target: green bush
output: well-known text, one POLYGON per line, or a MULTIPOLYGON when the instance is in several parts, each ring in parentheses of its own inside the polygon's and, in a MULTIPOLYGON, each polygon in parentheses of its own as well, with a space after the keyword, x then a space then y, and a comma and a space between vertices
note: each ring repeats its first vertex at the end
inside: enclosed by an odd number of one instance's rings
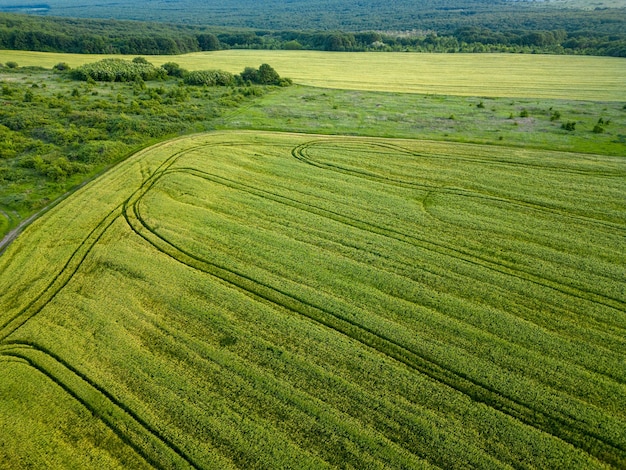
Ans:
POLYGON ((65 62, 60 62, 53 66, 53 70, 61 72, 64 71, 68 71, 71 69, 70 65, 65 62))
POLYGON ((202 70, 196 71, 187 72, 184 76, 184 83, 189 85, 210 86, 227 86, 235 83, 234 77, 231 73, 219 70, 202 70))
POLYGON ((83 65, 71 71, 71 75, 74 79, 86 81, 92 80, 110 82, 126 82, 140 80, 153 80, 166 77, 166 73, 164 69, 155 67, 151 64, 126 61, 121 59, 104 59, 98 62, 83 65))
POLYGON ((179 64, 172 62, 167 62, 161 66, 166 72, 168 76, 182 78, 187 72, 185 69, 181 68, 179 64))
POLYGON ((244 83, 267 85, 290 86, 292 83, 291 79, 285 78, 281 78, 277 72, 269 64, 262 64, 259 69, 255 69, 252 67, 246 67, 243 72, 239 75, 240 81, 244 83))
POLYGON ((561 128, 567 131, 573 131, 575 130, 576 122, 572 121, 568 121, 568 122, 562 124, 561 128))

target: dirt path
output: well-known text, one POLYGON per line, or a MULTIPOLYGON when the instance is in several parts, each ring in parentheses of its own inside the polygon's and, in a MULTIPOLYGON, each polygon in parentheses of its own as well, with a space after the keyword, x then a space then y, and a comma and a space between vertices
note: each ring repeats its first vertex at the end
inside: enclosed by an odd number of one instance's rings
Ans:
POLYGON ((22 221, 17 227, 7 233, 4 238, 0 242, 0 255, 5 251, 9 244, 17 238, 17 237, 23 230, 28 225, 47 210, 47 206, 39 212, 22 221))
MULTIPOLYGON (((0 256, 28 225, 52 208, 71 194, 101 174, 100 173, 68 191, 50 203, 34 214, 25 219, 21 222, 13 229, 6 234, 0 241, 0 256)), ((8 217, 7 213, 1 210, 0 212, 8 217)))

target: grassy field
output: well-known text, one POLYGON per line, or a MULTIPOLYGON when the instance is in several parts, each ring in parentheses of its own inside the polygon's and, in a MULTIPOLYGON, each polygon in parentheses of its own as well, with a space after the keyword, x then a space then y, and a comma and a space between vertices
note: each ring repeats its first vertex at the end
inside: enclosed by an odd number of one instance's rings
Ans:
MULTIPOLYGON (((209 69, 221 69, 237 74, 246 67, 269 63, 283 76, 289 77, 299 84, 328 88, 474 96, 567 99, 626 102, 624 79, 626 75, 626 59, 604 57, 503 54, 437 54, 415 53, 335 53, 308 51, 230 50, 189 54, 180 56, 153 56, 148 59, 157 65, 173 61, 190 70, 209 69)), ((106 57, 97 55, 59 54, 22 51, 0 51, 0 62, 14 61, 23 66, 40 66, 49 68, 61 61, 76 66, 106 57)))
POLYGON ((165 468, 623 468, 626 464, 626 374, 624 370, 626 317, 626 202, 623 197, 626 162, 620 157, 429 141, 236 131, 204 134, 165 142, 141 152, 85 187, 38 220, 0 257, 0 422, 0 466, 124 468, 155 466, 165 468))
POLYGON ((299 86, 294 86, 275 93, 270 93, 252 103, 245 105, 217 120, 216 126, 226 129, 255 129, 304 132, 308 133, 395 137, 466 142, 622 156, 626 155, 626 110, 622 103, 567 100, 553 100, 542 98, 488 98, 329 89, 299 86), (575 123, 575 128, 572 132, 562 128, 567 123, 575 123))
MULTIPOLYGON (((623 102, 536 98, 502 98, 333 89, 300 85, 277 89, 262 87, 210 87, 184 86, 176 79, 143 83, 84 83, 53 71, 24 68, 0 70, 3 104, 0 113, 0 237, 48 204, 112 163, 128 155, 132 149, 172 136, 216 129, 253 129, 443 140, 613 155, 626 155, 626 112, 623 102), (565 125, 576 126, 570 130, 563 129, 565 125)), ((54 64, 65 57, 52 54, 54 64)), ((96 60, 91 55, 82 58, 96 60)))

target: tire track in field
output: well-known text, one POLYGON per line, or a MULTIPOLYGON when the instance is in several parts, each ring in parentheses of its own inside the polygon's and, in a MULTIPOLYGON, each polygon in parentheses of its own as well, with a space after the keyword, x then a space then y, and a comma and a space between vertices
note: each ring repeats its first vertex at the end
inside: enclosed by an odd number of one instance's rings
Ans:
MULTIPOLYGON (((117 206, 104 217, 72 253, 66 263, 48 285, 23 308, 0 325, 0 358, 22 361, 45 375, 94 414, 119 437, 152 465, 157 468, 165 468, 153 456, 138 448, 136 443, 130 441, 118 427, 115 421, 108 415, 99 412, 92 404, 81 397, 75 386, 91 388, 96 390, 109 401, 109 405, 121 409, 134 420, 138 426, 143 427, 143 434, 151 436, 160 441, 184 462, 192 468, 202 468, 197 465, 173 443, 165 438, 120 401, 116 399, 93 381, 55 354, 32 343, 14 341, 8 338, 21 327, 41 312, 72 279, 94 247, 106 232, 120 216, 125 202, 117 206), (52 359, 66 370, 74 374, 74 386, 64 382, 34 359, 24 352, 37 351, 52 359)), ((182 155, 202 147, 195 146, 173 154, 158 166, 154 173, 144 180, 144 184, 154 178, 159 176, 164 168, 168 168, 182 155)), ((168 146, 167 141, 150 149, 168 146)), ((177 465, 173 468, 181 468, 177 465)))
MULTIPOLYGON (((601 304, 621 312, 626 310, 626 304, 619 299, 615 299, 590 291, 582 291, 572 286, 565 285, 553 280, 537 276, 529 272, 495 262, 488 258, 479 256, 471 252, 451 247, 443 243, 436 242, 423 237, 407 234, 399 230, 374 224, 330 210, 326 209, 250 185, 188 167, 178 167, 168 170, 167 174, 176 172, 190 174, 218 184, 264 198, 345 224, 357 229, 380 235, 446 256, 483 268, 487 269, 547 288, 567 295, 601 304)), ((624 327, 608 323, 601 319, 593 318, 596 322, 604 324, 610 328, 626 331, 624 327)), ((152 184, 144 193, 151 189, 152 184)))
MULTIPOLYGON (((585 290, 569 285, 563 284, 557 280, 539 276, 531 272, 500 260, 496 261, 472 252, 453 247, 421 237, 404 233, 399 230, 372 224, 348 217, 340 216, 346 219, 351 219, 350 224, 358 224, 369 231, 412 243, 418 243, 422 247, 438 253, 451 256, 473 264, 524 280, 562 293, 601 304, 621 312, 626 312, 626 304, 623 300, 589 290, 585 290)), ((310 144, 303 144, 292 149, 292 155, 297 159, 315 167, 338 172, 393 185, 446 192, 457 195, 468 196, 512 204, 558 214, 564 217, 602 225, 609 225, 595 219, 580 218, 576 216, 529 203, 486 195, 459 189, 452 190, 383 176, 368 171, 354 170, 331 164, 320 163, 309 159, 301 152, 310 144)), ((625 227, 618 226, 622 231, 625 227)), ((609 226, 614 229, 613 225, 609 226)))
POLYGON ((127 406, 88 377, 73 367, 69 363, 45 348, 39 346, 35 343, 6 341, 0 348, 0 361, 18 361, 41 373, 67 393, 97 418, 123 442, 130 447, 148 463, 152 466, 159 469, 201 468, 177 446, 161 432, 141 418, 127 406), (170 466, 164 463, 171 462, 170 466))
MULTIPOLYGON (((597 225, 608 231, 626 231, 626 227, 616 223, 591 217, 570 213, 557 206, 548 206, 529 201, 515 199, 499 196, 495 196, 489 193, 450 187, 442 187, 389 176, 385 176, 375 172, 352 168, 347 168, 342 165, 318 161, 308 155, 308 150, 317 145, 329 143, 325 139, 301 144, 292 149, 292 156, 303 163, 319 168, 359 177, 396 186, 425 190, 431 192, 442 192, 450 194, 506 203, 512 205, 547 213, 557 214, 567 219, 576 220, 597 225)), ((368 145, 392 150, 396 153, 422 158, 435 158, 443 160, 452 159, 476 163, 494 164, 493 160, 451 156, 435 156, 428 154, 422 154, 410 151, 394 144, 372 143, 368 145)), ((503 163, 499 165, 508 166, 529 166, 521 163, 516 164, 503 163)), ((353 143, 357 143, 367 148, 362 141, 348 141, 353 143)), ((353 147, 346 147, 346 151, 355 151, 353 147)), ((621 177, 622 173, 611 174, 611 176, 621 177)), ((554 169, 558 172, 567 173, 567 170, 554 169)), ((588 176, 589 172, 574 172, 588 176)), ((378 152, 385 156, 390 154, 385 152, 378 152)), ((626 172, 622 175, 626 176, 626 172)))
MULTIPOLYGON (((35 316, 69 283, 88 255, 108 229, 122 213, 123 203, 121 203, 106 215, 95 227, 72 253, 63 267, 53 278, 50 283, 23 308, 0 324, 0 345, 8 337, 28 321, 35 316)), ((183 154, 196 150, 201 146, 196 146, 172 155, 159 166, 152 175, 147 178, 144 183, 161 174, 164 167, 169 167, 183 154)), ((165 145, 165 143, 158 146, 157 148, 165 145)))
MULTIPOLYGON (((283 308, 310 319, 406 365, 410 368, 452 388, 476 401, 508 415, 540 431, 547 433, 587 452, 600 460, 619 467, 626 465, 626 446, 596 432, 584 423, 564 412, 541 409, 518 399, 502 395, 501 391, 482 383, 460 371, 452 371, 432 358, 413 350, 390 337, 286 291, 264 283, 232 268, 201 257, 179 246, 162 236, 142 218, 138 204, 159 179, 170 172, 164 172, 158 178, 153 180, 134 195, 124 207, 123 213, 131 229, 160 252, 189 267, 213 276, 257 300, 283 308)), ((171 172, 197 172, 210 178, 223 179, 200 171, 186 168, 175 168, 171 172)))
MULTIPOLYGON (((335 330, 404 364, 411 368, 455 389, 475 400, 583 449, 600 459, 617 466, 626 465, 626 451, 619 443, 615 443, 584 428, 584 424, 564 414, 551 415, 508 397, 501 396, 497 390, 479 383, 461 373, 452 371, 408 349, 401 344, 376 332, 273 287, 261 283, 242 274, 202 259, 177 247, 161 237, 141 219, 137 204, 179 157, 196 149, 222 144, 206 144, 190 148, 172 155, 158 167, 126 201, 111 212, 98 224, 76 250, 61 271, 45 290, 19 313, 1 326, 0 341, 8 346, 7 337, 42 310, 71 279, 92 249, 121 213, 133 230, 158 250, 182 263, 211 275, 259 300, 287 309, 335 330)), ((24 360, 44 374, 50 372, 21 351, 2 354, 12 360, 24 360)), ((97 385, 66 363, 64 367, 73 372, 86 384, 98 390, 97 385)), ((113 397, 103 390, 103 395, 115 405, 123 409, 123 403, 116 404, 113 397)), ((67 383, 64 389, 74 397, 78 392, 67 383)), ((44 350, 47 355, 63 365, 63 360, 44 350)), ((345 220, 345 216, 318 208, 326 214, 332 214, 345 220)), ((297 200, 292 202, 305 206, 297 200)), ((182 460, 191 461, 183 455, 182 460)))
MULTIPOLYGON (((398 144, 394 144, 386 142, 366 142, 356 139, 350 140, 346 139, 344 142, 349 145, 337 145, 338 148, 344 148, 348 151, 355 151, 353 144, 370 146, 390 150, 395 153, 399 153, 413 157, 434 159, 449 162, 453 160, 461 161, 471 163, 477 163, 495 166, 530 168, 545 171, 555 172, 560 174, 565 173, 588 176, 598 176, 622 178, 626 176, 626 171, 622 170, 605 171, 601 171, 590 169, 581 169, 553 166, 546 164, 537 164, 515 160, 499 159, 494 159, 456 155, 441 153, 425 153, 412 151, 398 144)), ((301 146, 310 147, 310 144, 318 145, 330 142, 323 140, 318 140, 299 145, 301 146)), ((388 151, 376 152, 382 155, 388 155, 388 151)), ((558 152, 552 150, 551 154, 557 154, 558 152)), ((571 152, 560 152, 565 154, 571 152)))
MULTIPOLYGON (((168 171, 162 177, 177 173, 186 174, 191 176, 200 178, 212 183, 217 183, 229 188, 238 190, 259 197, 268 198, 267 194, 261 197, 260 193, 264 193, 264 191, 254 187, 240 183, 241 187, 235 187, 235 181, 229 180, 188 167, 177 167, 168 171), (258 190, 254 193, 250 188, 258 190), (245 186, 248 190, 243 189, 245 186)), ((619 383, 624 383, 624 379, 620 376, 593 368, 583 362, 577 362, 576 364, 591 373, 601 375, 619 383)), ((563 315, 562 321, 568 321, 575 324, 579 322, 578 318, 574 316, 568 311, 560 309, 560 315, 563 315)), ((608 332, 610 325, 604 324, 603 330, 596 327, 596 331, 601 332, 604 336, 611 335, 616 338, 622 338, 614 333, 608 332)), ((419 268, 433 275, 438 276, 444 275, 422 266, 419 268)), ((477 328, 475 325, 453 315, 456 320, 473 328, 477 328)), ((393 274, 399 275, 415 282, 415 280, 412 275, 401 274, 397 271, 393 271, 393 274)), ((403 269, 407 265, 394 263, 398 269, 403 269)), ((457 273, 455 274, 464 278, 471 279, 468 275, 457 273)), ((269 193, 275 198, 284 197, 273 193, 269 193)), ((274 199, 275 201, 287 205, 285 202, 278 199, 274 199)), ((604 349, 604 344, 596 344, 597 347, 604 349)), ((515 343, 520 347, 526 348, 527 346, 515 343)), ((435 308, 431 305, 425 305, 429 308, 435 308)), ((551 357, 556 357, 552 354, 547 354, 551 357)), ((317 207, 305 204, 309 207, 317 207)), ((536 323, 534 319, 529 321, 536 323)), ((558 305, 553 306, 558 309, 558 305)), ((288 206, 295 207, 293 204, 288 206)), ((309 210, 308 213, 314 213, 309 210)), ((528 318, 520 317, 526 320, 528 318)), ((486 283, 485 280, 480 282, 486 283)), ((387 272, 388 270, 383 268, 387 272)), ((406 300, 410 302, 414 301, 406 300)))
POLYGON ((40 294, 35 296, 27 305, 15 314, 4 321, 0 326, 0 344, 4 344, 7 337, 8 337, 32 318, 36 316, 67 284, 78 270, 87 256, 91 251, 107 230, 121 214, 121 204, 103 218, 81 243, 72 254, 60 271, 44 289, 40 294))

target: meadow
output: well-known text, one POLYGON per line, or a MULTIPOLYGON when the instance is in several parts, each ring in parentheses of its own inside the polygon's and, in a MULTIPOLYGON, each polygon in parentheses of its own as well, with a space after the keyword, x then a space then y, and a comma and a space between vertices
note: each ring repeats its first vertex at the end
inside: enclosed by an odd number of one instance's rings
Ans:
MULTIPOLYGON (((244 67, 270 63, 282 77, 289 77, 299 84, 326 88, 470 96, 501 97, 524 97, 626 102, 624 79, 626 75, 626 61, 620 58, 584 56, 512 54, 365 53, 332 53, 315 51, 257 50, 228 50, 194 53, 176 56, 148 56, 149 61, 159 66, 167 62, 176 62, 188 70, 219 69, 238 74, 244 67)), ((65 62, 73 67, 105 58, 122 56, 47 53, 23 51, 0 51, 0 62, 14 61, 23 66, 38 66, 49 68, 60 62, 65 62)))
POLYGON ((89 184, 39 219, 0 257, 0 341, 2 465, 6 467, 181 468, 605 468, 626 466, 626 377, 624 367, 626 318, 625 267, 626 202, 623 197, 626 162, 620 157, 423 140, 245 131, 223 131, 174 139, 143 150, 89 184))

